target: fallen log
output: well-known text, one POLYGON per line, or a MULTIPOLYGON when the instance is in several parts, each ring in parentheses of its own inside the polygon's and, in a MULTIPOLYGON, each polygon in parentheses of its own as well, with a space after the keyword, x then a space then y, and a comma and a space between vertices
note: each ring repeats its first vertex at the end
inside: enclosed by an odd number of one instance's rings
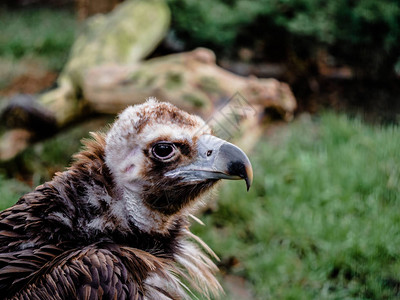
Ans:
POLYGON ((296 101, 288 85, 273 79, 259 79, 255 77, 242 77, 229 72, 217 66, 214 53, 210 50, 203 48, 199 48, 194 51, 160 57, 140 63, 128 65, 109 64, 95 67, 89 70, 83 78, 83 95, 93 111, 105 113, 117 113, 128 105, 140 103, 145 99, 152 96, 171 102, 181 108, 204 117, 208 117, 215 113, 221 104, 238 94, 250 105, 274 109, 285 120, 290 121, 296 108, 296 101))

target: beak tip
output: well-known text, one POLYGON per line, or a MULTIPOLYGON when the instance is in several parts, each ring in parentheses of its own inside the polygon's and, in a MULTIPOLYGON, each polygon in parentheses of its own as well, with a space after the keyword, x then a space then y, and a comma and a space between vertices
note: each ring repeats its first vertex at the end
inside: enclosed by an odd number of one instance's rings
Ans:
POLYGON ((252 184, 253 178, 253 172, 251 164, 250 163, 245 167, 246 171, 246 175, 247 175, 245 178, 246 185, 247 189, 248 192, 252 184))

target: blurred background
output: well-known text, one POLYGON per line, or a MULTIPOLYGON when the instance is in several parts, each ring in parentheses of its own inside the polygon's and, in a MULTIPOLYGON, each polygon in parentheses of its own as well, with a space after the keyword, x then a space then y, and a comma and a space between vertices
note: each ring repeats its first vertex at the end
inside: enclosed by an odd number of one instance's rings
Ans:
MULTIPOLYGON (((255 182, 248 194, 238 181, 223 184, 216 201, 205 208, 200 215, 206 226, 195 225, 192 230, 202 237, 220 257, 221 280, 227 292, 226 299, 400 299, 400 103, 400 4, 398 0, 256 0, 165 0, 170 20, 160 39, 141 59, 146 67, 146 61, 203 47, 210 49, 216 54, 216 66, 244 78, 274 78, 289 85, 298 105, 293 118, 283 118, 280 113, 263 111, 263 120, 258 123, 259 132, 256 142, 247 150, 254 166, 255 182)), ((0 209, 14 204, 20 196, 42 183, 51 179, 55 172, 64 170, 71 162, 71 156, 81 148, 80 140, 89 136, 87 132, 104 129, 114 119, 114 115, 93 110, 61 124, 57 116, 55 129, 45 131, 46 122, 19 113, 18 123, 12 117, 23 109, 10 100, 21 94, 43 95, 62 86, 64 76, 80 48, 73 42, 90 43, 89 37, 83 41, 79 37, 88 32, 99 14, 108 14, 130 0, 7 0, 0 5, 0 50, 1 152, 14 151, 12 155, 4 155, 0 161, 0 209), (47 132, 31 135, 26 129, 47 132)), ((85 88, 73 81, 76 95, 85 95, 85 88)), ((236 142, 246 141, 246 129, 236 142)))

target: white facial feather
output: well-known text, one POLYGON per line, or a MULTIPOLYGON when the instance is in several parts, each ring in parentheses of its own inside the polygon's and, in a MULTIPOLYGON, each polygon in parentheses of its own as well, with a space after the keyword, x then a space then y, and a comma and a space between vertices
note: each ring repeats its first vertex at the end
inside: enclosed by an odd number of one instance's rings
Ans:
POLYGON ((149 158, 144 154, 149 144, 160 139, 172 141, 185 141, 193 146, 194 138, 205 134, 210 134, 210 129, 201 118, 179 110, 171 104, 163 102, 159 102, 154 98, 149 98, 145 103, 129 107, 122 112, 108 133, 106 138, 105 161, 115 179, 117 187, 122 191, 126 211, 134 223, 142 230, 148 232, 166 232, 177 216, 168 217, 147 207, 140 198, 140 194, 146 181, 142 174, 145 173, 149 158), (171 116, 179 120, 177 122, 171 116))

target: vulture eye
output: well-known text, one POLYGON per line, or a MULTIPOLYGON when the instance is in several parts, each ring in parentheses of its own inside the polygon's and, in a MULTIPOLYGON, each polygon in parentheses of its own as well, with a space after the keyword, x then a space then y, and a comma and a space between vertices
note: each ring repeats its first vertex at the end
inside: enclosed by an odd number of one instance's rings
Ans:
POLYGON ((164 143, 159 143, 153 146, 152 150, 152 154, 157 158, 161 160, 165 160, 171 158, 174 154, 176 150, 175 146, 173 144, 162 142, 164 143))

